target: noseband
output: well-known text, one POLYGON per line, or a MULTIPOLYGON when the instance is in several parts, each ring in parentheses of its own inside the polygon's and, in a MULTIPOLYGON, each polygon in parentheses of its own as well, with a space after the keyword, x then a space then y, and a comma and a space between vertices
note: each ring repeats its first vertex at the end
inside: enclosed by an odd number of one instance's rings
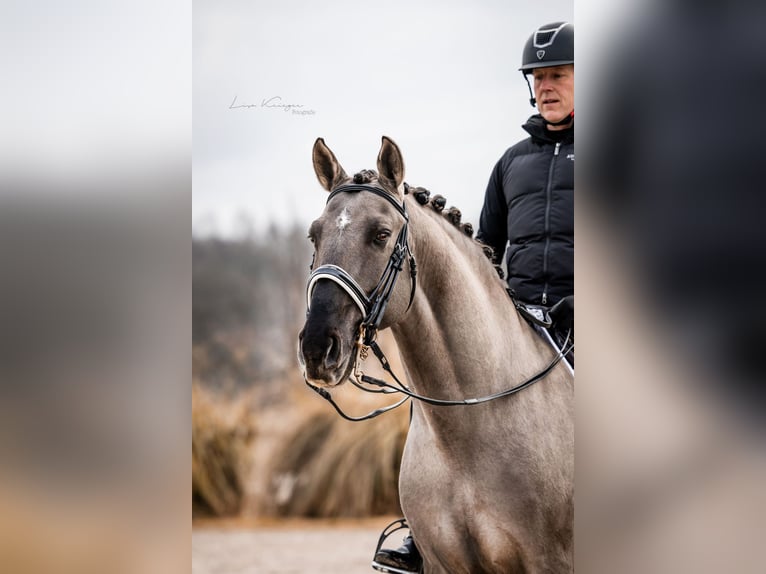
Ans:
POLYGON ((348 294, 360 310, 363 318, 360 329, 362 344, 369 345, 374 339, 391 296, 399 274, 402 270, 405 258, 409 258, 411 289, 408 310, 414 297, 416 285, 416 263, 408 244, 408 228, 409 218, 404 203, 400 204, 393 196, 382 189, 371 185, 349 184, 339 186, 332 191, 327 200, 328 204, 338 193, 354 193, 364 191, 373 193, 389 202, 404 217, 404 224, 398 235, 393 251, 377 285, 368 296, 365 291, 349 273, 339 266, 328 264, 316 268, 309 277, 307 288, 307 308, 310 312, 312 295, 317 282, 324 279, 335 282, 348 294))

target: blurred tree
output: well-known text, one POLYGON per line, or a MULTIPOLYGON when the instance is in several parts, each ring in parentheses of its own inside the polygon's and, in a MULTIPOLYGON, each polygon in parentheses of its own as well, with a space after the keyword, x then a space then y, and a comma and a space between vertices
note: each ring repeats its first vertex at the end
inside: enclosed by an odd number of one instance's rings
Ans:
POLYGON ((286 229, 271 225, 263 235, 242 220, 244 232, 238 239, 225 239, 218 237, 192 238, 193 269, 192 273, 193 291, 192 316, 193 374, 195 379, 207 384, 242 386, 283 376, 295 363, 295 343, 305 310, 304 291, 311 251, 303 229, 296 224, 286 229))

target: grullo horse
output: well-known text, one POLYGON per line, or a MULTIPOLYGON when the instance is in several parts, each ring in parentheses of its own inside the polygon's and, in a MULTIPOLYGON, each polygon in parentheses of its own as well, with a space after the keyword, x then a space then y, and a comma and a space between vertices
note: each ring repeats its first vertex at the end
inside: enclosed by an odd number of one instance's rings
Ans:
POLYGON ((573 571, 574 383, 571 371, 555 359, 557 354, 519 314, 481 245, 450 220, 438 204, 418 201, 404 182, 404 164, 398 145, 384 136, 375 171, 365 170, 350 178, 321 138, 313 146, 313 164, 320 183, 330 194, 322 215, 311 224, 309 236, 315 247, 306 323, 299 336, 299 357, 307 383, 325 395, 353 375, 360 347, 373 344, 377 329, 392 328, 406 372, 409 393, 434 400, 415 400, 400 472, 400 503, 423 557, 425 573, 561 573, 573 571), (496 400, 464 400, 474 397, 492 397, 496 400), (520 392, 502 393, 518 385, 520 392))

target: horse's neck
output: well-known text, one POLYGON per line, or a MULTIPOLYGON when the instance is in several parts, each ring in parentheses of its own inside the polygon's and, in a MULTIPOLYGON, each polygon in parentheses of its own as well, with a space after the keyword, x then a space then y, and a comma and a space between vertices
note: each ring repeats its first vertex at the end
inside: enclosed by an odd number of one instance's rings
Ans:
POLYGON ((447 229, 422 212, 412 226, 412 240, 418 261, 418 288, 411 308, 404 320, 392 328, 412 384, 418 392, 439 398, 461 399, 469 398, 502 390, 542 368, 540 357, 540 345, 526 324, 521 321, 494 271, 479 251, 458 238, 450 238, 447 229))

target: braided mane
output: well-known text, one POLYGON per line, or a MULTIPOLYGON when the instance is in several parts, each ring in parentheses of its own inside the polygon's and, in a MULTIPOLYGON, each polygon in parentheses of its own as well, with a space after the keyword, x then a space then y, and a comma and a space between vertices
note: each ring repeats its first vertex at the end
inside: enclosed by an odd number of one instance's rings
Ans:
MULTIPOLYGON (((462 222, 462 213, 457 207, 451 206, 445 210, 447 199, 438 193, 431 197, 431 192, 423 187, 413 187, 404 182, 404 193, 412 195, 419 205, 432 208, 436 212, 441 214, 445 219, 466 236, 473 239, 476 244, 480 246, 485 256, 492 262, 500 278, 504 278, 504 273, 500 265, 494 263, 494 252, 493 248, 473 237, 474 231, 473 225, 469 222, 462 222)), ((354 184, 369 184, 379 182, 378 173, 374 170, 363 170, 353 175, 354 184)))
POLYGON ((492 262, 500 278, 504 278, 504 274, 500 265, 494 263, 494 252, 493 248, 473 237, 474 231, 473 225, 469 222, 461 222, 462 215, 461 210, 454 206, 445 209, 447 201, 443 195, 436 194, 431 198, 430 191, 422 187, 412 187, 405 183, 405 194, 411 194, 416 200, 418 204, 431 208, 436 212, 441 214, 451 224, 465 235, 470 238, 479 246, 486 257, 492 262))

